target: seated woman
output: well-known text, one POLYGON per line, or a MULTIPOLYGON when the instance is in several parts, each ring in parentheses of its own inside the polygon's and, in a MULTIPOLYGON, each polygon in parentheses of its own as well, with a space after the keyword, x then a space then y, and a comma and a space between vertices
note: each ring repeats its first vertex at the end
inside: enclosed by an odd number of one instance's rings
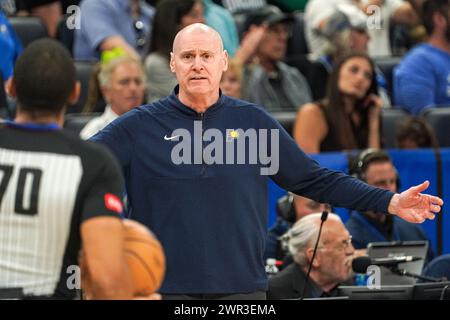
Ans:
POLYGON ((317 153, 327 151, 335 151, 381 147, 380 134, 381 121, 380 117, 383 101, 377 94, 377 83, 375 77, 373 61, 364 53, 350 53, 340 60, 332 72, 328 81, 327 96, 319 102, 304 104, 298 112, 293 131, 294 138, 300 147, 307 153, 317 153))

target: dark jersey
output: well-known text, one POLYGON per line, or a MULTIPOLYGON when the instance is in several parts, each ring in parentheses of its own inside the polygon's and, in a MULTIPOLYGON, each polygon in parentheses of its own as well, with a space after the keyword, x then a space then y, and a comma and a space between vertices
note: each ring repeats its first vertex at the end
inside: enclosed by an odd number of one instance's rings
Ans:
POLYGON ((77 281, 68 281, 71 276, 76 275, 78 253, 81 245, 80 224, 90 218, 100 216, 110 216, 119 217, 122 209, 120 194, 123 190, 123 183, 120 170, 115 160, 105 148, 94 143, 82 141, 77 138, 68 136, 59 130, 26 127, 15 125, 0 125, 0 288, 22 287, 26 295, 40 296, 45 295, 70 298, 74 297, 77 289, 77 281))

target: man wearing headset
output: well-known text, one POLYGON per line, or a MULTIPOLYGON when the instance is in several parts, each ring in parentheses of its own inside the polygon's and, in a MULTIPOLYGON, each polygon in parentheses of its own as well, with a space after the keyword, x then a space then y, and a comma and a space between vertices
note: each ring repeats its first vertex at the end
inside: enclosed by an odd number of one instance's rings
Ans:
POLYGON ((279 260, 284 260, 286 253, 282 248, 281 242, 279 238, 291 228, 295 222, 307 215, 321 212, 327 209, 330 210, 330 206, 326 204, 320 203, 308 198, 293 194, 290 191, 288 194, 280 198, 277 202, 276 209, 278 217, 274 225, 268 231, 265 254, 265 259, 272 258, 279 260))
MULTIPOLYGON (((369 243, 374 242, 401 241, 428 240, 423 230, 419 225, 410 223, 392 216, 370 211, 363 212, 353 211, 349 219, 346 224, 346 226, 352 236, 352 242, 355 249, 365 249, 369 243)), ((354 176, 370 185, 396 192, 398 191, 400 180, 396 169, 387 153, 381 150, 368 149, 361 152, 354 163, 351 171, 354 176)), ((429 261, 435 255, 430 248, 426 259, 429 261)))

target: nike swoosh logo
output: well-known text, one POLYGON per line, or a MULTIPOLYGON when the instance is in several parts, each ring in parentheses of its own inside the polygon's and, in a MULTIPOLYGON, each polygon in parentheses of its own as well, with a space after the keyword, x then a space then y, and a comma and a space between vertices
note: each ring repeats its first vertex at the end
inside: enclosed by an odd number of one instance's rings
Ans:
POLYGON ((181 136, 179 135, 174 136, 170 137, 166 137, 168 136, 166 135, 164 136, 164 140, 169 141, 175 139, 176 139, 181 136))

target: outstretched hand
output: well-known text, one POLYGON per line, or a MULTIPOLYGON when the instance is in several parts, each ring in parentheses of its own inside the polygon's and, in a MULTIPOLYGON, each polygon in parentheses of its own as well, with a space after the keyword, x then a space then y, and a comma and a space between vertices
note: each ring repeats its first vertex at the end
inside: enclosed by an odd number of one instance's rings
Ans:
POLYGON ((429 187, 429 181, 426 181, 421 184, 408 189, 399 194, 395 194, 390 201, 388 208, 388 212, 397 216, 409 222, 416 223, 421 223, 427 219, 434 219, 436 213, 440 212, 443 200, 438 197, 420 193, 429 187))

